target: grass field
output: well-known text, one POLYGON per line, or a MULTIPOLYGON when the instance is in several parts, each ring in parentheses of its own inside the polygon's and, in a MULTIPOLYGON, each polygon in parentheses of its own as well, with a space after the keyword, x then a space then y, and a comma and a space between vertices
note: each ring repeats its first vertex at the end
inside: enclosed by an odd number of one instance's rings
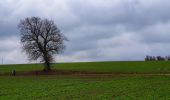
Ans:
MULTIPOLYGON (((36 75, 30 76, 17 76, 13 77, 8 75, 6 76, 0 76, 0 100, 59 100, 166 100, 170 99, 170 75, 159 75, 159 73, 165 74, 170 73, 170 62, 166 61, 154 62, 131 61, 131 62, 125 61, 127 62, 98 62, 76 63, 61 63, 53 65, 53 69, 61 70, 65 70, 70 71, 68 70, 83 71, 101 72, 126 73, 155 73, 154 75, 150 75, 146 74, 140 75, 132 74, 134 75, 114 75, 109 77, 100 75, 101 76, 71 75, 44 75, 34 76, 36 75)), ((24 64, 20 65, 0 65, 0 73, 7 73, 14 69, 18 72, 16 73, 36 70, 42 70, 43 66, 39 64, 24 64)))
POLYGON ((80 77, 59 76, 55 76, 23 77, 8 77, 4 76, 6 77, 0 77, 0 90, 1 88, 0 95, 0 100, 54 100, 168 100, 170 97, 170 77, 168 76, 136 76, 132 77, 124 76, 120 76, 109 78, 100 78, 80 77))
MULTIPOLYGON (((90 62, 72 63, 61 63, 55 64, 53 65, 53 69, 64 70, 68 70, 85 71, 103 72, 116 72, 131 73, 135 72, 142 73, 170 73, 170 62, 168 61, 147 61, 149 62, 141 61, 123 61, 121 62, 90 62)), ((43 65, 39 64, 22 64, 18 65, 0 65, 0 72, 10 72, 15 69, 17 71, 26 71, 37 70, 41 70, 43 69, 43 65)))

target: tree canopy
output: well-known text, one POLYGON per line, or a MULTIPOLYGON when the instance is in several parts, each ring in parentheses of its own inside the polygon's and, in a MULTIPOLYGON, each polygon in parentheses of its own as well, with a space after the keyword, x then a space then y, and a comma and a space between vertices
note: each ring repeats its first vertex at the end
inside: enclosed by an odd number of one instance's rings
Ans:
POLYGON ((51 70, 51 67, 50 62, 51 64, 54 60, 54 54, 57 54, 62 53, 65 48, 65 43, 63 42, 67 40, 67 39, 61 32, 57 26, 55 24, 53 20, 43 19, 42 19, 38 17, 29 17, 31 18, 26 18, 20 21, 19 25, 18 26, 19 31, 20 29, 21 41, 22 47, 23 49, 28 55, 29 60, 36 60, 40 59, 44 64, 45 65, 44 70, 51 70))

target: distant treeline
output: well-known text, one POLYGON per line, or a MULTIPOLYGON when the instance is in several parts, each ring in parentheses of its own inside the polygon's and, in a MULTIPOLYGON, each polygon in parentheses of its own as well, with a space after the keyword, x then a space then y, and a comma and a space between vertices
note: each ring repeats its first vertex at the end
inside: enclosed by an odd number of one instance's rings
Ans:
POLYGON ((166 57, 158 56, 146 56, 145 59, 145 61, 170 61, 170 56, 164 56, 166 57))

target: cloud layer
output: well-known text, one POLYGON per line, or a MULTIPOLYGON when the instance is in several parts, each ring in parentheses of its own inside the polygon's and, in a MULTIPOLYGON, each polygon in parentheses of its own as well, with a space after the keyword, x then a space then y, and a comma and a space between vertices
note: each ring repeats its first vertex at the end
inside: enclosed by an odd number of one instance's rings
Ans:
POLYGON ((67 47, 65 53, 60 55, 56 55, 56 61, 60 62, 61 61, 92 61, 115 60, 143 60, 146 55, 170 55, 168 51, 170 48, 170 15, 169 11, 170 7, 170 0, 106 0, 108 1, 100 0, 35 0, 4 0, 0 2, 0 53, 0 57, 4 57, 4 63, 28 63, 27 58, 25 54, 21 50, 19 39, 19 31, 17 30, 17 26, 20 20, 26 17, 37 16, 45 18, 53 19, 62 32, 67 36, 70 41, 66 43, 67 47))

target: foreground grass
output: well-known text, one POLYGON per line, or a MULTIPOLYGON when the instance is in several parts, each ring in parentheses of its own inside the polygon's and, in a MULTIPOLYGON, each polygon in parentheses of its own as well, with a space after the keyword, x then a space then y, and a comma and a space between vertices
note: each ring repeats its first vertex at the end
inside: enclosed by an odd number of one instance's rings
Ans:
POLYGON ((54 100, 73 100, 71 99, 78 100, 113 100, 111 99, 118 100, 156 100, 154 99, 161 100, 170 99, 170 76, 130 76, 120 76, 109 78, 104 78, 98 77, 98 78, 65 76, 49 76, 27 77, 13 77, 1 76, 0 79, 0 100, 54 100))
MULTIPOLYGON (((115 72, 120 73, 118 72, 127 73, 161 73, 170 73, 170 62, 168 61, 147 61, 149 62, 143 61, 122 61, 118 62, 93 62, 75 63, 61 63, 53 64, 53 69, 65 70, 84 71, 102 72, 115 72)), ((43 69, 43 65, 39 64, 23 64, 19 65, 1 65, 0 68, 0 73, 9 72, 10 72, 15 69, 17 71, 26 71, 37 70, 41 70, 43 69)))

